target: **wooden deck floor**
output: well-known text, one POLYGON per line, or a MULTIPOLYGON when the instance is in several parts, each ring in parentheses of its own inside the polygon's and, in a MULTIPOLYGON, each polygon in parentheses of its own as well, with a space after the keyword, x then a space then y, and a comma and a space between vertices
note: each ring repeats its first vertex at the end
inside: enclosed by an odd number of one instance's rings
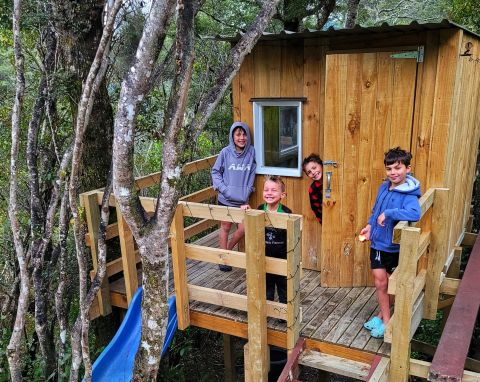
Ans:
MULTIPOLYGON (((337 288, 325 288, 320 286, 320 272, 309 270, 304 270, 301 281, 301 299, 302 313, 301 336, 310 339, 342 346, 345 350, 352 349, 385 355, 390 355, 390 345, 378 339, 371 337, 369 332, 363 328, 363 323, 371 317, 377 310, 377 304, 373 287, 337 288)), ((211 263, 187 260, 188 283, 235 293, 246 294, 245 270, 236 268, 229 272, 223 272, 219 270, 217 265, 211 263)), ((247 323, 247 317, 246 312, 221 307, 214 305, 192 301, 190 305, 191 311, 223 318, 234 322, 247 323)), ((218 247, 218 234, 214 232, 197 241, 196 244, 212 247, 218 247)), ((268 319, 268 328, 281 332, 286 330, 286 325, 274 319, 268 319)), ((112 292, 122 293, 122 284, 120 280, 110 285, 112 292)), ((173 272, 171 272, 171 286, 173 294, 173 272)), ((222 333, 222 327, 217 329, 222 333)))
MULTIPOLYGON (((340 345, 350 348, 386 355, 390 354, 390 345, 378 339, 371 337, 369 332, 363 328, 363 323, 369 319, 377 310, 377 304, 373 287, 338 288, 324 288, 320 286, 320 272, 309 270, 304 270, 301 281, 301 299, 302 313, 301 336, 321 341, 340 345)), ((205 262, 189 261, 188 268, 188 282, 192 284, 246 295, 245 270, 236 268, 231 272, 223 272, 219 270, 217 265, 205 262)), ((191 310, 226 318, 239 322, 247 322, 246 312, 239 311, 198 302, 191 302, 191 310)), ((214 247, 218 247, 218 235, 213 233, 200 240, 196 244, 214 247)), ((268 327, 275 330, 285 331, 287 326, 274 319, 268 319, 268 327)))

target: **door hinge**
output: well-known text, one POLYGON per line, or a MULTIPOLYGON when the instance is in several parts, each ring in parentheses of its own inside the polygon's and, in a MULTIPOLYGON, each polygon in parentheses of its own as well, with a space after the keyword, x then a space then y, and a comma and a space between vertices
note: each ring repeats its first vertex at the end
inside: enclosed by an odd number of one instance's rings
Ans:
POLYGON ((391 54, 390 57, 393 58, 402 59, 407 59, 411 58, 416 59, 417 62, 423 62, 424 60, 424 46, 419 46, 417 50, 415 51, 410 51, 399 53, 391 54))

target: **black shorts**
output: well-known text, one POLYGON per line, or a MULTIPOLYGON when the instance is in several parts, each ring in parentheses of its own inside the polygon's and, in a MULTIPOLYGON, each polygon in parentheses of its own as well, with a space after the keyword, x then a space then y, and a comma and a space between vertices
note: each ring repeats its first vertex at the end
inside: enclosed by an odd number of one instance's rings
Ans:
POLYGON ((371 248, 370 255, 371 269, 385 269, 388 274, 392 274, 395 269, 398 265, 399 259, 399 253, 394 253, 382 251, 371 248))

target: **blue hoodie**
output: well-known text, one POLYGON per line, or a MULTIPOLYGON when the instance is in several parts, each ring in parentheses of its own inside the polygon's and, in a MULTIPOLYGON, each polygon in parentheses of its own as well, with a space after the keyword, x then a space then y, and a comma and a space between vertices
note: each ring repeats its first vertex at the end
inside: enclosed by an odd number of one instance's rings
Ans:
POLYGON ((396 224, 400 221, 418 221, 421 216, 421 211, 418 199, 421 195, 419 181, 410 175, 407 175, 406 182, 389 191, 390 181, 385 181, 380 187, 376 199, 372 214, 368 222, 371 226, 370 238, 371 242, 371 248, 392 253, 399 252, 399 244, 392 243, 393 235, 393 230, 396 224), (377 218, 383 212, 385 215, 384 227, 380 226, 377 222, 377 218))
POLYGON ((255 178, 256 165, 254 148, 251 143, 250 131, 248 125, 242 122, 235 122, 230 126, 229 141, 229 145, 222 149, 211 171, 213 184, 213 189, 219 191, 218 201, 225 205, 237 207, 248 203, 249 196, 252 192, 255 178), (241 153, 236 151, 233 139, 233 132, 236 127, 242 127, 246 133, 247 137, 247 141, 244 149, 241 153))

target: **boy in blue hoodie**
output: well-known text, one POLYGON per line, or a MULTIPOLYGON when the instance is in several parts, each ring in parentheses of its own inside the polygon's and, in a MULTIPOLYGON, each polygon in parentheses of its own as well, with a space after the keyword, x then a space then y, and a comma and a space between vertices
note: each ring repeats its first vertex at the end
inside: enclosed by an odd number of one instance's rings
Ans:
POLYGON ((379 314, 365 323, 364 327, 371 331, 371 335, 376 338, 383 338, 385 326, 390 321, 390 308, 391 302, 388 293, 388 278, 398 265, 399 257, 399 245, 392 242, 394 226, 400 221, 418 221, 422 215, 418 199, 421 194, 419 181, 410 175, 412 154, 398 147, 385 152, 384 163, 388 180, 381 185, 378 192, 372 214, 367 225, 360 231, 360 240, 371 240, 370 262, 376 289, 377 298, 380 310, 379 314))
MULTIPOLYGON (((235 122, 230 126, 229 141, 229 145, 222 149, 211 171, 214 190, 218 191, 218 205, 225 206, 239 207, 245 210, 248 206, 248 201, 250 194, 254 191, 253 183, 254 185, 256 167, 254 147, 251 144, 250 131, 248 125, 242 122, 235 122)), ((221 249, 231 250, 244 235, 244 228, 243 224, 239 224, 230 241, 228 241, 228 236, 231 228, 232 222, 221 222, 221 227, 219 237, 219 245, 221 249)), ((220 270, 225 271, 231 271, 232 267, 225 265, 219 265, 220 270)))

